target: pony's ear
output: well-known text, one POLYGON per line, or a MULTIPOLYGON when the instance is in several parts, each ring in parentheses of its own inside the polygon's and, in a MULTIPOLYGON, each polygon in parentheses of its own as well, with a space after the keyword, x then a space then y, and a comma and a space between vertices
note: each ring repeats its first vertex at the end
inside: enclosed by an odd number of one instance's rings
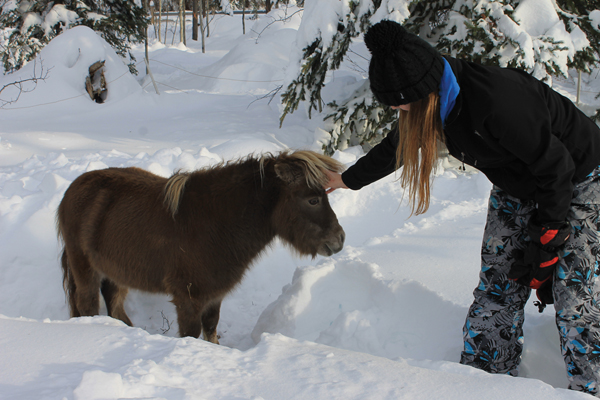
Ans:
POLYGON ((275 164, 274 168, 277 176, 285 182, 289 184, 293 184, 298 182, 304 177, 304 172, 301 166, 296 163, 284 162, 286 163, 279 163, 275 164))

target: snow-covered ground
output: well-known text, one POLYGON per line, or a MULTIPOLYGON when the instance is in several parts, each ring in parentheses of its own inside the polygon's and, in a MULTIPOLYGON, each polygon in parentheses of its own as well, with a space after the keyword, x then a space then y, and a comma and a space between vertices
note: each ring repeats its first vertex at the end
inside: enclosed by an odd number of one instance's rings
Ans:
MULTIPOLYGON (((278 97, 271 102, 262 98, 282 83, 301 17, 297 13, 290 21, 272 23, 272 15, 246 21, 248 33, 243 37, 240 16, 216 16, 204 55, 199 44, 188 39, 188 47, 150 43, 150 65, 161 95, 157 95, 142 63, 137 64, 141 77, 133 78, 111 49, 88 28, 75 28, 58 37, 43 50, 35 67, 49 70, 49 77, 0 112, 0 399, 357 399, 574 399, 588 396, 566 390, 567 383, 551 306, 541 315, 531 303, 526 309, 525 348, 520 378, 492 375, 459 364, 464 319, 478 280, 479 252, 490 183, 479 173, 462 174, 446 165, 438 171, 429 213, 408 219, 409 209, 400 203, 403 192, 393 175, 360 191, 336 190, 329 198, 347 235, 344 251, 330 258, 297 258, 278 242, 259 259, 240 284, 224 301, 218 330, 221 346, 190 338, 178 338, 175 310, 167 297, 131 291, 125 306, 135 328, 104 316, 70 319, 63 292, 54 219, 56 208, 70 182, 85 171, 116 166, 137 166, 167 177, 176 169, 192 170, 252 153, 273 152, 289 148, 320 150, 323 123, 318 116, 310 121, 302 110, 288 116, 280 130, 278 97), (109 94, 105 104, 92 103, 83 87, 88 66, 105 59, 109 94)), ((360 77, 354 69, 345 67, 329 75, 330 87, 341 91, 360 77)), ((600 89, 596 76, 585 77, 582 102, 588 112, 600 106, 594 96, 600 89)), ((0 86, 33 75, 33 62, 16 74, 0 77, 0 86)), ((334 155, 348 166, 364 153, 357 147, 334 155)), ((572 79, 553 82, 558 90, 575 100, 575 84, 572 79)), ((137 48, 138 60, 142 60, 143 48, 137 48)), ((336 97, 331 88, 324 95, 336 97)))

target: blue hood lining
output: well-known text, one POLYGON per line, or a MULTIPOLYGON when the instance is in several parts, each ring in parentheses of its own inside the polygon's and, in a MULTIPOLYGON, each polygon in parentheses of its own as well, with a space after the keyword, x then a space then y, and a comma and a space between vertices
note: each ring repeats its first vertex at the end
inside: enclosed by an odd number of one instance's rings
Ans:
POLYGON ((448 61, 444 57, 444 70, 440 84, 440 89, 439 93, 440 99, 440 112, 442 121, 442 125, 445 125, 446 120, 453 108, 460 90, 457 80, 448 61))

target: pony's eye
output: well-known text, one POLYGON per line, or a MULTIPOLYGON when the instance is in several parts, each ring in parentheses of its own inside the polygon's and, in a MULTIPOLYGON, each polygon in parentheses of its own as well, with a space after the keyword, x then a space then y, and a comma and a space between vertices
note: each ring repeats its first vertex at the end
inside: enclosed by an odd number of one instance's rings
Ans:
POLYGON ((314 206, 319 204, 320 201, 319 198, 313 198, 309 200, 309 204, 314 206))

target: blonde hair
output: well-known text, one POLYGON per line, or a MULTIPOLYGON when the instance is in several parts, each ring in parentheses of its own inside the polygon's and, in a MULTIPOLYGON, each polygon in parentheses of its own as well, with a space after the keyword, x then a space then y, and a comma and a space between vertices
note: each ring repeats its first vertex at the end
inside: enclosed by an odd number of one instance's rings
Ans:
POLYGON ((187 182, 191 175, 192 174, 188 172, 184 172, 176 171, 168 180, 165 186, 164 191, 164 202, 167 207, 174 218, 178 210, 181 199, 187 182))
POLYGON ((307 185, 314 189, 325 187, 329 181, 329 177, 323 172, 327 170, 340 173, 345 169, 342 163, 328 156, 311 151, 299 150, 290 154, 290 156, 302 162, 307 185))
POLYGON ((430 206, 431 176, 437 164, 438 156, 438 142, 444 142, 442 123, 440 115, 439 97, 437 93, 430 93, 429 96, 410 104, 410 111, 400 110, 399 129, 399 140, 396 157, 397 163, 396 168, 403 167, 400 179, 402 187, 408 189, 409 203, 411 207, 411 216, 414 214, 418 215, 426 212, 430 206))

